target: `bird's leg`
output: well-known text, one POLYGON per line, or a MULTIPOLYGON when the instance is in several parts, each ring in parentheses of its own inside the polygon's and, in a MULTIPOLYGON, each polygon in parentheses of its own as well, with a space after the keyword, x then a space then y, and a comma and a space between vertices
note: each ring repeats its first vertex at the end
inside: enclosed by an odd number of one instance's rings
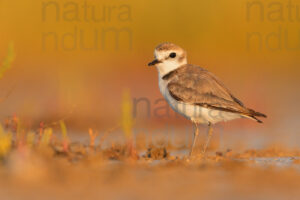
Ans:
POLYGON ((190 153, 190 156, 192 156, 195 146, 197 138, 199 134, 198 125, 197 123, 194 123, 195 127, 194 138, 193 137, 193 142, 190 153))
POLYGON ((208 126, 208 133, 206 141, 204 145, 202 153, 205 154, 206 151, 211 139, 213 133, 213 129, 211 123, 209 123, 208 126))

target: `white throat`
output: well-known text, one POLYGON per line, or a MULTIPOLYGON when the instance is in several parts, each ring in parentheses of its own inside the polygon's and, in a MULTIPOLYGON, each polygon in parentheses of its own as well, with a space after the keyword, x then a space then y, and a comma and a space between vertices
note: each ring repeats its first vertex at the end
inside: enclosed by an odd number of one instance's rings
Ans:
POLYGON ((180 62, 182 63, 174 62, 162 62, 164 63, 157 64, 156 68, 157 68, 159 75, 160 79, 161 78, 170 72, 175 70, 181 66, 187 63, 185 62, 180 62))

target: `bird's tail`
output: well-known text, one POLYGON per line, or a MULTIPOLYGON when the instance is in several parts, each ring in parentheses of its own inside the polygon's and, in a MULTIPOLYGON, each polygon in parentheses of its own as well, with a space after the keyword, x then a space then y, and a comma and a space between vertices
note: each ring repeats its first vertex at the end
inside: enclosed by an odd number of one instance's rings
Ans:
POLYGON ((257 118, 258 117, 262 117, 267 118, 267 115, 264 114, 253 110, 252 109, 248 109, 248 113, 244 116, 253 120, 254 120, 259 123, 263 123, 262 121, 257 118))

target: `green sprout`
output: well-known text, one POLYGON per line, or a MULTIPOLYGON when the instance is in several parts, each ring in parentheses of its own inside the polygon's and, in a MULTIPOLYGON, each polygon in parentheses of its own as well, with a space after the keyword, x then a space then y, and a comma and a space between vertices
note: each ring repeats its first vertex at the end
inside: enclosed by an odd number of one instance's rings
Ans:
POLYGON ((7 55, 4 60, 1 66, 0 67, 0 79, 1 79, 6 71, 11 68, 12 62, 14 61, 15 57, 14 45, 13 42, 11 42, 8 47, 8 51, 7 55))

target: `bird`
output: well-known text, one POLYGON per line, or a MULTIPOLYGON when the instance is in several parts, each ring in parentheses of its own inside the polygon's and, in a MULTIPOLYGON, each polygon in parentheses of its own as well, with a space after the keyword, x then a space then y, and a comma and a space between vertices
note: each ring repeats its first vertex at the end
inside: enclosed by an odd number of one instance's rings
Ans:
POLYGON ((187 53, 184 49, 177 45, 169 42, 164 42, 157 46, 154 51, 154 60, 147 65, 156 67, 158 72, 159 88, 161 93, 173 110, 182 115, 193 123, 195 127, 193 140, 189 155, 192 156, 194 152, 196 141, 199 134, 199 124, 203 124, 208 125, 207 137, 202 149, 202 153, 205 154, 213 133, 213 125, 219 122, 232 120, 242 118, 249 118, 259 123, 263 122, 257 117, 267 117, 266 115, 246 107, 242 102, 233 95, 221 81, 221 80, 212 73, 205 69, 199 66, 187 63, 187 53))

